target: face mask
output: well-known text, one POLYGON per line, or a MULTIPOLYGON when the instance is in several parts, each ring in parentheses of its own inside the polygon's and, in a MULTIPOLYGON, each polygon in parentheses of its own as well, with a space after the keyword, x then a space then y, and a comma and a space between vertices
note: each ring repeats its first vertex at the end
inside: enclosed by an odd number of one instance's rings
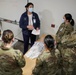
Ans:
POLYGON ((65 22, 64 18, 62 22, 65 22))
POLYGON ((33 8, 29 8, 28 10, 29 12, 33 12, 33 8))

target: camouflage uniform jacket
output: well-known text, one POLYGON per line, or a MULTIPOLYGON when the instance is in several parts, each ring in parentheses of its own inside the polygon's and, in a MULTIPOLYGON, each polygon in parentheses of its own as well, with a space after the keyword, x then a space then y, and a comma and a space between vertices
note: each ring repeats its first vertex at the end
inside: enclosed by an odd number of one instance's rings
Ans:
POLYGON ((61 40, 62 47, 61 51, 63 64, 62 63, 63 67, 64 75, 76 75, 76 31, 73 31, 71 34, 63 36, 62 41, 61 40))
POLYGON ((52 51, 50 52, 45 51, 39 56, 37 60, 36 65, 32 73, 32 75, 56 75, 58 71, 57 60, 57 56, 59 53, 58 49, 56 52, 56 53, 52 51), (56 56, 55 57, 55 55, 56 55, 56 56))
POLYGON ((70 24, 68 24, 62 23, 59 28, 56 34, 56 39, 57 43, 60 43, 63 36, 66 35, 70 34, 74 29, 72 25, 70 24))
POLYGON ((67 47, 73 48, 76 47, 76 31, 74 31, 70 34, 65 36, 63 36, 61 43, 67 47))
POLYGON ((25 66, 25 60, 22 54, 19 50, 15 50, 12 48, 6 49, 0 48, 0 75, 22 75, 22 69, 21 68, 25 66))

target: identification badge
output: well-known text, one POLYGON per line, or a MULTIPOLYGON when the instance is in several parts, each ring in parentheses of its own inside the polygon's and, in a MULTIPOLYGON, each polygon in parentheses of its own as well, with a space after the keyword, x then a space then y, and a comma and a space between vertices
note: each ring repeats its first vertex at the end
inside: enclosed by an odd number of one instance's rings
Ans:
POLYGON ((59 30, 62 31, 64 29, 62 28, 59 30))
POLYGON ((33 19, 33 23, 36 23, 36 19, 33 19))
POLYGON ((23 19, 26 20, 26 18, 23 19))

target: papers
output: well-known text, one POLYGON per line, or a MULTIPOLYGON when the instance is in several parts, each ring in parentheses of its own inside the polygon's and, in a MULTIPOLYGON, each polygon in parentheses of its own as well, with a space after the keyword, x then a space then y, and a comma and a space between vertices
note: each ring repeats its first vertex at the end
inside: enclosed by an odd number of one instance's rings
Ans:
POLYGON ((35 42, 34 44, 30 49, 25 55, 26 56, 32 59, 36 58, 43 52, 44 48, 44 44, 41 42, 35 42))
POLYGON ((33 29, 35 30, 32 31, 32 34, 36 35, 40 35, 40 30, 33 29))

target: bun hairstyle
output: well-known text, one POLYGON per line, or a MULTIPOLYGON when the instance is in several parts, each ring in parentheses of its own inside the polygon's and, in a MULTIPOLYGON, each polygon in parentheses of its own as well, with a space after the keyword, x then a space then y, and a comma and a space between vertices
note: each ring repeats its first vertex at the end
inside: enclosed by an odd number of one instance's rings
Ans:
POLYGON ((13 32, 10 30, 6 30, 3 32, 2 39, 4 43, 10 43, 12 40, 14 36, 13 32))
POLYGON ((47 48, 52 49, 54 48, 54 39, 51 35, 47 35, 44 39, 44 42, 47 47, 47 48))
POLYGON ((74 25, 74 20, 72 19, 72 15, 69 13, 67 13, 63 16, 65 16, 66 20, 68 20, 73 27, 74 25))

